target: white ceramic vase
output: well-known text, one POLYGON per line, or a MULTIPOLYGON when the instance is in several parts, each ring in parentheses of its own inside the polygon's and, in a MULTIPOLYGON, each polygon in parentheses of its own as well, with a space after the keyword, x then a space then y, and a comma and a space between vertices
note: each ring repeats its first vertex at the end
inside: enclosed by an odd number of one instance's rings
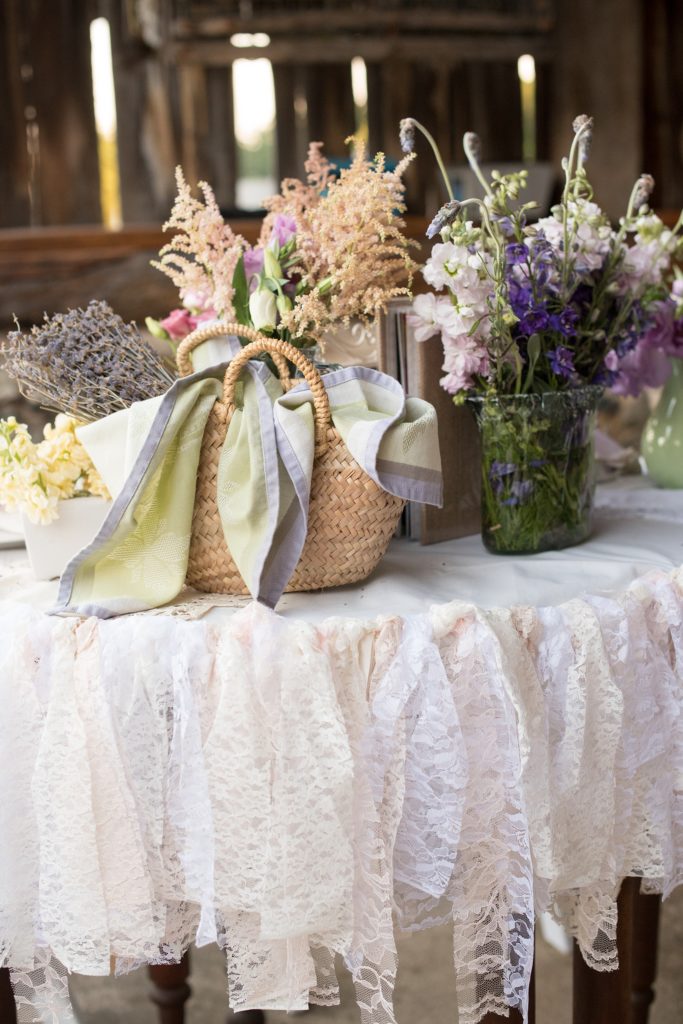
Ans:
POLYGON ((111 507, 112 502, 92 495, 59 501, 59 518, 47 525, 34 524, 22 513, 22 524, 29 562, 36 579, 47 580, 59 577, 70 560, 94 539, 111 507))

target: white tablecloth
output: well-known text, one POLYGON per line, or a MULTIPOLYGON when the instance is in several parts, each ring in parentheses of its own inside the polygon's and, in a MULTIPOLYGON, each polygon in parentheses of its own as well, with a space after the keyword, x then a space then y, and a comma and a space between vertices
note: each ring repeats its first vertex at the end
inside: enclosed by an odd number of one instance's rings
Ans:
POLYGON ((548 909, 575 935, 588 962, 599 969, 615 966, 616 896, 623 877, 640 874, 647 890, 668 893, 683 877, 683 503, 663 510, 662 494, 630 483, 601 490, 595 537, 569 551, 522 558, 488 556, 477 537, 427 548, 396 542, 372 580, 361 586, 320 594, 286 596, 276 614, 253 604, 220 608, 187 595, 171 610, 104 621, 47 617, 56 585, 31 583, 16 552, 4 552, 5 573, 0 582, 0 780, 0 951, 11 967, 25 1020, 40 1020, 37 999, 57 1000, 62 968, 98 974, 179 956, 190 941, 218 941, 225 948, 232 1006, 295 1009, 336 1000, 333 954, 341 952, 354 976, 363 1022, 385 1024, 394 1020, 391 997, 396 966, 392 919, 405 930, 452 920, 460 1019, 465 1024, 513 1006, 526 1013, 535 913, 548 909), (38 969, 48 963, 48 984, 38 969))

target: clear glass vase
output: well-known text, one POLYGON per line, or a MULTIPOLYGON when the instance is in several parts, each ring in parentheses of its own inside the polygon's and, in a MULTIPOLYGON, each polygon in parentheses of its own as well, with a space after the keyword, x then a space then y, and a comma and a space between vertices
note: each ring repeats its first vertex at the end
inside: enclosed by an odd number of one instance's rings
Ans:
POLYGON ((595 484, 594 449, 595 416, 602 389, 596 385, 569 390, 516 396, 476 397, 469 400, 478 423, 482 445, 482 537, 487 550, 501 554, 526 554, 567 547, 582 542, 590 535, 595 484))
POLYGON ((683 359, 671 358, 672 373, 665 385, 657 405, 646 424, 643 433, 641 449, 649 477, 660 487, 674 489, 683 489, 683 359))

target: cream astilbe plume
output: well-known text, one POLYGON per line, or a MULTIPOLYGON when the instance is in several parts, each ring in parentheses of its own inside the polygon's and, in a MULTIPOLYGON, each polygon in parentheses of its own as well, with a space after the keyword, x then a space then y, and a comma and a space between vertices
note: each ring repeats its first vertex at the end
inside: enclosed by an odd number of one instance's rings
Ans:
POLYGON ((364 146, 357 141, 353 163, 334 180, 325 179, 326 191, 316 203, 309 203, 306 209, 305 237, 296 239, 300 262, 298 269, 306 290, 296 298, 293 309, 283 316, 283 322, 293 335, 309 334, 319 337, 335 323, 348 323, 353 317, 367 322, 386 309, 387 302, 394 296, 408 295, 416 265, 410 255, 411 242, 404 235, 405 224, 401 216, 405 209, 402 176, 412 156, 407 156, 392 172, 386 169, 384 154, 378 154, 372 162, 367 160, 364 146))
POLYGON ((160 261, 153 261, 152 265, 167 275, 179 289, 182 298, 191 293, 202 296, 204 308, 212 308, 221 316, 234 317, 232 280, 236 265, 246 246, 244 239, 235 233, 224 221, 211 187, 205 181, 198 184, 204 200, 194 198, 180 167, 176 167, 177 194, 170 218, 164 225, 164 230, 175 229, 178 233, 160 251, 160 261))

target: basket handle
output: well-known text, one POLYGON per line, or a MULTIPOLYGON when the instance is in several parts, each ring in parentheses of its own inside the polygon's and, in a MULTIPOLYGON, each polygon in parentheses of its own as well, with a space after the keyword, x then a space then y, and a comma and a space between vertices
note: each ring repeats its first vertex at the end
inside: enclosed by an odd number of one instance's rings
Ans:
POLYGON ((225 374, 223 388, 223 403, 228 419, 234 410, 234 389, 244 366, 250 359, 264 351, 272 355, 275 362, 280 357, 284 357, 301 371, 310 388, 314 404, 315 434, 315 444, 317 453, 325 448, 330 417, 329 399, 320 375, 312 361, 299 349, 284 340, 269 338, 254 331, 258 338, 242 349, 229 364, 225 374))
MULTIPOLYGON (((253 328, 235 323, 216 323, 207 326, 198 328, 189 334, 179 343, 176 353, 176 363, 180 377, 190 376, 194 371, 190 357, 191 352, 205 341, 224 336, 228 334, 234 334, 248 339, 252 342, 266 340, 260 333, 253 328)), ((280 379, 286 385, 290 378, 287 361, 277 353, 273 353, 273 360, 277 368, 280 379)))

